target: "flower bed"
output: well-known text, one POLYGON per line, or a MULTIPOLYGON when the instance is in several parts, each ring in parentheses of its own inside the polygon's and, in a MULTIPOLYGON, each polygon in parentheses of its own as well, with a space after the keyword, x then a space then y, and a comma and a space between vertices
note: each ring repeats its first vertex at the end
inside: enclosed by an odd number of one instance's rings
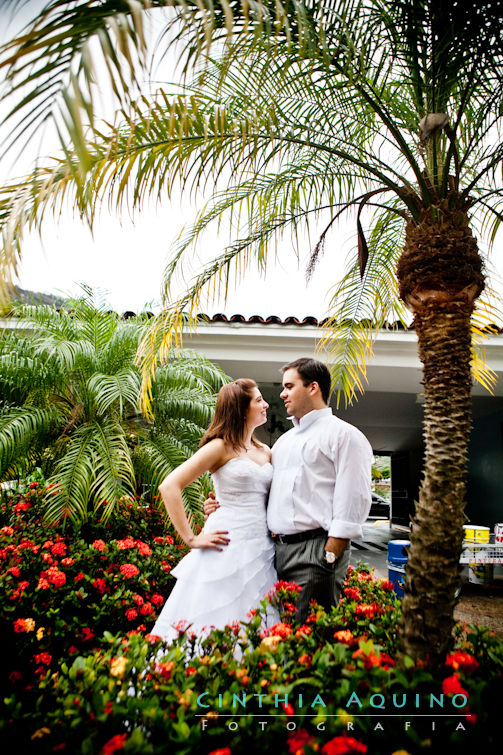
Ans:
POLYGON ((148 633, 159 610, 157 595, 166 596, 171 578, 168 570, 180 554, 167 535, 134 537, 139 508, 129 510, 129 529, 108 539, 94 534, 91 542, 44 530, 32 515, 37 506, 30 501, 39 493, 28 492, 29 509, 3 509, 3 523, 2 619, 8 647, 16 648, 7 660, 11 676, 7 696, 7 714, 1 727, 4 740, 10 733, 19 751, 85 753, 191 753, 231 755, 250 752, 250 740, 256 752, 336 755, 347 752, 380 755, 450 752, 497 751, 500 738, 497 709, 502 698, 503 644, 492 633, 475 627, 457 626, 451 653, 436 676, 409 661, 400 669, 395 662, 397 626, 400 608, 388 581, 378 579, 364 566, 349 571, 340 605, 329 614, 315 606, 303 627, 292 623, 297 587, 283 582, 242 625, 236 623, 201 640, 181 626, 179 640, 169 648, 148 633), (280 621, 265 631, 263 619, 269 600, 280 610, 280 621), (20 592, 22 581, 30 583, 20 592))
POLYGON ((95 516, 79 531, 66 530, 59 526, 48 526, 42 522, 43 498, 52 492, 41 483, 34 481, 20 487, 5 497, 0 509, 0 586, 2 597, 0 611, 3 643, 10 651, 2 681, 8 681, 26 693, 33 692, 49 670, 63 658, 70 659, 99 646, 99 639, 107 629, 116 632, 143 631, 152 626, 174 583, 169 573, 180 557, 180 548, 167 531, 161 511, 138 501, 123 499, 112 522, 103 526, 95 516))

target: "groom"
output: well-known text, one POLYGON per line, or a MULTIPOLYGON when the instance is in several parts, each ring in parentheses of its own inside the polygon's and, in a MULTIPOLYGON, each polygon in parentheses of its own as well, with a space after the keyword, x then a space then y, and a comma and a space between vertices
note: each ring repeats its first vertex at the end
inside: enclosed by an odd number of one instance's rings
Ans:
MULTIPOLYGON (((276 441, 272 450, 273 477, 267 509, 268 526, 275 543, 275 565, 279 579, 299 584, 302 588, 297 603, 296 622, 304 623, 309 613, 309 603, 313 599, 327 610, 338 602, 349 561, 351 538, 362 538, 362 525, 369 513, 371 502, 371 474, 372 450, 365 436, 356 428, 334 416, 328 405, 331 382, 330 372, 323 362, 308 358, 300 358, 283 367, 283 389, 280 395, 293 422, 293 427, 276 441)), ((205 513, 212 513, 215 502, 205 502, 205 513)))

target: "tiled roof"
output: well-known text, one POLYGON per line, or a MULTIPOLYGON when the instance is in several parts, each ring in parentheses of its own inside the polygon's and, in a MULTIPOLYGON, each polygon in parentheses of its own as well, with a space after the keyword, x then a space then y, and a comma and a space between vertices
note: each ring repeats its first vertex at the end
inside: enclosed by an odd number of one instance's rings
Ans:
MULTIPOLYGON (((253 324, 270 325, 268 324, 281 325, 310 326, 323 326, 329 321, 329 317, 319 320, 313 316, 307 316, 301 319, 293 315, 282 318, 277 315, 262 316, 257 314, 253 315, 247 317, 238 313, 231 315, 227 315, 223 313, 217 313, 211 316, 204 313, 199 313, 196 318, 201 322, 253 324)), ((414 330, 413 323, 406 328, 400 321, 384 324, 383 329, 393 331, 402 330, 400 331, 414 330)), ((488 333, 499 334, 503 334, 503 328, 493 324, 489 324, 483 330, 488 333)), ((128 319, 136 317, 138 313, 128 309, 119 316, 123 319, 128 319)), ((152 312, 141 313, 150 318, 155 317, 152 312)))
MULTIPOLYGON (((292 315, 284 318, 274 315, 264 316, 258 315, 254 315, 247 317, 241 314, 234 314, 229 316, 223 313, 218 313, 211 316, 200 312, 196 317, 203 322, 237 323, 250 324, 265 324, 308 326, 322 326, 326 324, 330 318, 326 318, 319 320, 313 316, 306 316, 302 320, 292 315)), ((386 330, 414 330, 414 325, 404 326, 399 320, 392 323, 386 323, 382 328, 386 330)), ((490 324, 482 330, 490 333, 499 334, 503 333, 503 328, 494 324, 490 324)))
MULTIPOLYGON (((319 320, 313 316, 307 316, 302 319, 292 315, 284 318, 274 315, 264 316, 258 315, 254 315, 247 317, 241 314, 234 314, 229 316, 223 313, 217 313, 212 316, 202 313, 196 315, 200 321, 205 322, 260 324, 269 325, 267 324, 306 326, 323 326, 329 321, 329 317, 319 320)), ((386 325, 386 329, 398 329, 403 330, 407 329, 399 321, 386 325)))

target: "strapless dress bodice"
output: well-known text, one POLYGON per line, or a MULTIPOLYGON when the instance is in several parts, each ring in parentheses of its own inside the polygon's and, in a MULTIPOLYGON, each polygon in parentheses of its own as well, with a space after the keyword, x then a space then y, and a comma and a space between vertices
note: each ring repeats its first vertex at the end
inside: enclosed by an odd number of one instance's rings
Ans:
POLYGON ((262 536, 267 532, 266 511, 267 498, 272 479, 273 469, 270 463, 260 465, 245 457, 234 457, 212 474, 216 498, 220 505, 219 509, 209 516, 205 524, 204 531, 209 532, 219 529, 228 530, 231 538, 235 536, 244 536, 247 530, 249 537, 256 535, 262 536))

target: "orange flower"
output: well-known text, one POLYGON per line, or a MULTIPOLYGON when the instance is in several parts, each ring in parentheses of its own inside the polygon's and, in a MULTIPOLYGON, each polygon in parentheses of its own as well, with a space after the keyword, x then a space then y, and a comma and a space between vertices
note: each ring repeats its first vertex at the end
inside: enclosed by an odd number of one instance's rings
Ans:
POLYGON ((446 666, 452 666, 456 671, 459 670, 468 673, 475 671, 480 665, 478 661, 471 655, 465 652, 461 652, 457 651, 447 656, 446 661, 446 666))
POLYGON ((334 633, 334 638, 339 642, 345 644, 349 646, 355 642, 355 638, 353 634, 350 630, 339 630, 334 633))

